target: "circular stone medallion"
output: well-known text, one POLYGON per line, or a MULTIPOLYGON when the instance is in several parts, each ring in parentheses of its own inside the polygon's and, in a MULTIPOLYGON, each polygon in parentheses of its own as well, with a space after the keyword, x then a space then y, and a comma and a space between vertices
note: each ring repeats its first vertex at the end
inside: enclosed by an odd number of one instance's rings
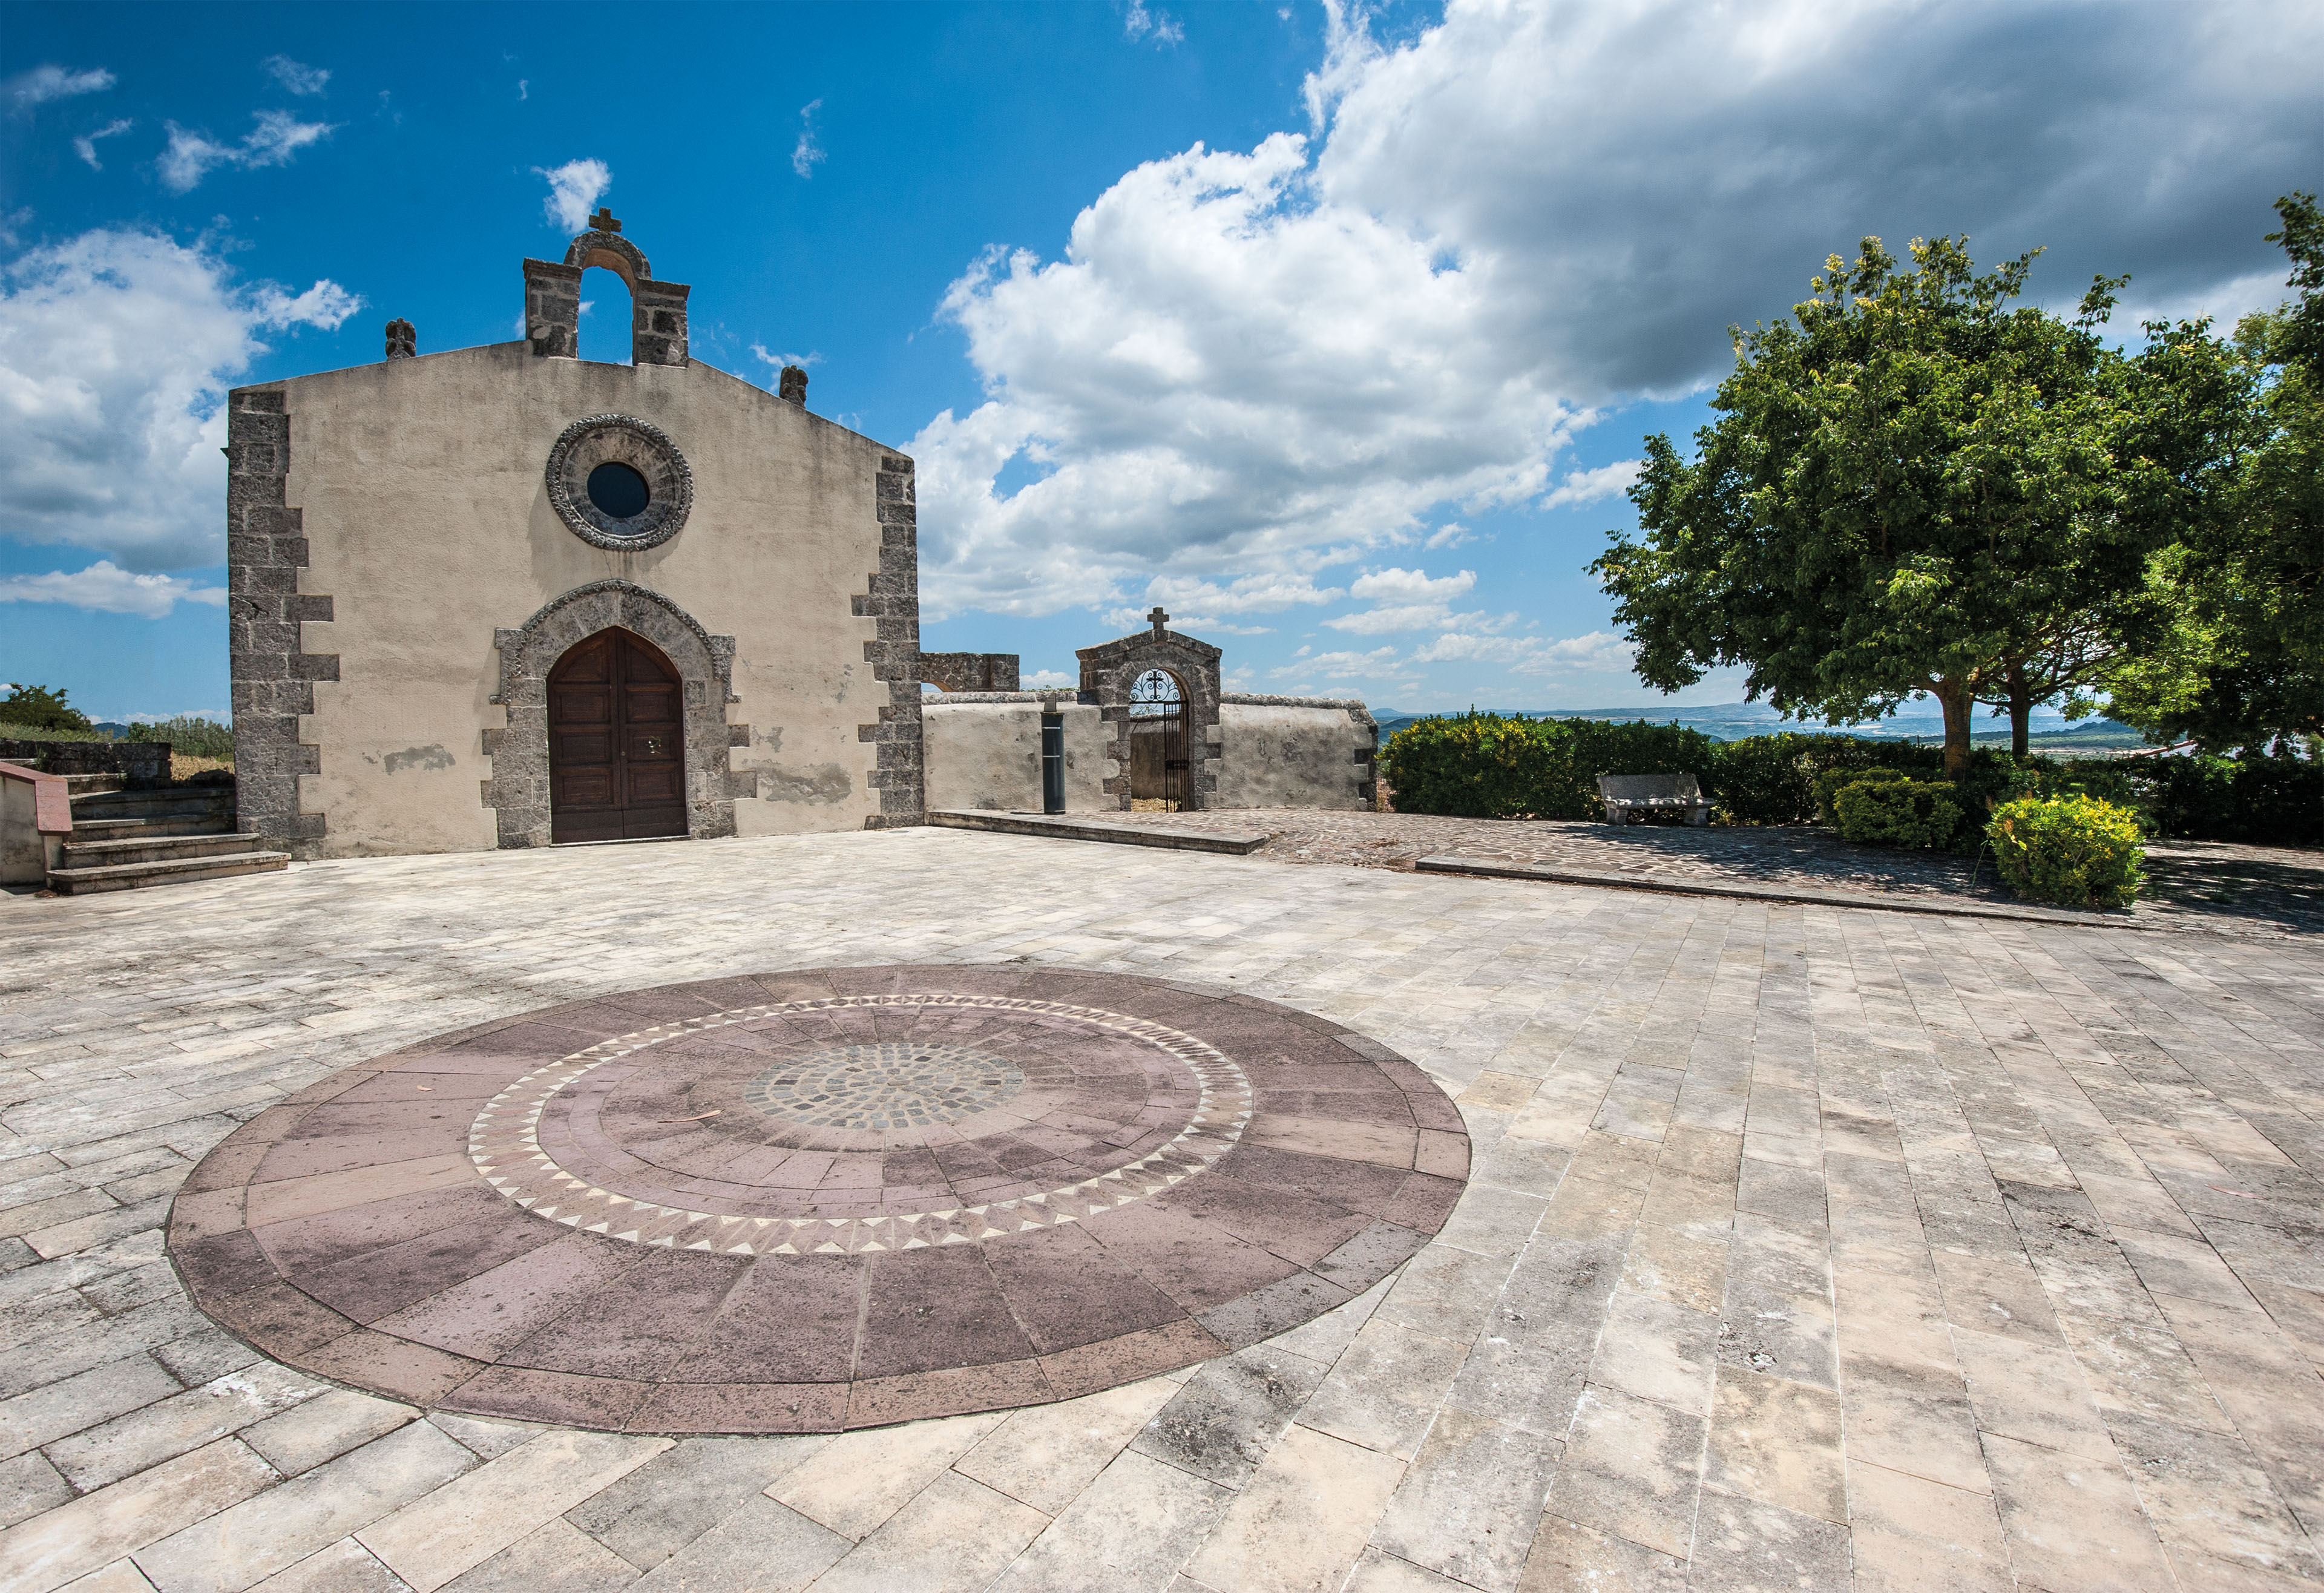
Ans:
POLYGON ((1438 1230, 1464 1184, 1469 1148, 1456 1108, 1411 1064, 1334 1024, 1278 1006, 1154 980, 1012 966, 817 970, 629 992, 445 1036, 339 1073, 254 1119, 204 1158, 174 1205, 169 1245, 200 1307, 269 1355, 344 1382, 447 1410, 647 1432, 818 1432, 1070 1397, 1195 1362, 1292 1328, 1368 1288, 1438 1230))

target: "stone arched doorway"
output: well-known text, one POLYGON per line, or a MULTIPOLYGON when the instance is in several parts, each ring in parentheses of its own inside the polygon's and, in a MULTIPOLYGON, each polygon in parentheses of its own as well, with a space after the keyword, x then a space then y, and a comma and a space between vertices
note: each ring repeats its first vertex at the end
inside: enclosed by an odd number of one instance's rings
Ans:
POLYGON ((1130 777, 1132 807, 1151 809, 1158 804, 1161 811, 1184 811, 1193 806, 1187 694, 1183 682, 1171 671, 1158 668, 1145 670, 1132 682, 1129 706, 1130 777))
POLYGON ((733 834, 734 782, 728 751, 734 736, 747 732, 726 724, 734 639, 711 635, 667 597, 630 582, 609 579, 576 588, 544 606, 520 629, 496 631, 493 640, 500 656, 500 688, 492 700, 506 710, 506 728, 484 732, 484 750, 493 760, 493 778, 484 783, 484 801, 496 809, 500 846, 544 846, 552 841, 549 677, 567 654, 589 638, 617 627, 650 643, 678 677, 683 723, 683 787, 689 822, 683 833, 700 838, 733 834))
POLYGON ((558 843, 682 836, 688 833, 682 679, 677 668, 658 647, 626 629, 616 627, 599 631, 569 648, 550 671, 547 686, 552 843, 558 843))

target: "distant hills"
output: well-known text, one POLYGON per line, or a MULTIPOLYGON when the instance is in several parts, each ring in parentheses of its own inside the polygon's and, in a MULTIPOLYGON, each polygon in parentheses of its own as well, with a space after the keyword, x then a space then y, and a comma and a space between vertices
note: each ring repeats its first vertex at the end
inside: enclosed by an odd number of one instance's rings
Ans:
MULTIPOLYGON (((1854 726, 1834 727, 1784 720, 1765 703, 1739 703, 1690 707, 1539 710, 1488 709, 1511 717, 1584 719, 1619 723, 1637 721, 1683 725, 1716 740, 1728 741, 1785 731, 1932 742, 1943 741, 1943 720, 1939 711, 1906 712, 1854 726)), ((2034 750, 2089 752, 2146 746, 2138 731, 2105 718, 2068 722, 2053 710, 2037 710, 2033 718, 2030 745, 2034 750)), ((1382 741, 1413 720, 1460 710, 1427 712, 1375 708, 1382 741)), ((1989 718, 1980 710, 1974 736, 1977 744, 2008 746, 2007 721, 1989 718)))

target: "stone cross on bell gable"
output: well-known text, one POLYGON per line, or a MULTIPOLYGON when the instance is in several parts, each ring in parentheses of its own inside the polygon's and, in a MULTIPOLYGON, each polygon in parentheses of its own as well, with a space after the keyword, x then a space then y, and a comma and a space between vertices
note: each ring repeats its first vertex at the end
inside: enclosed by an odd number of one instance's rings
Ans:
POLYGON ((1153 637, 1157 640, 1163 638, 1167 622, 1170 617, 1158 603, 1147 616, 1151 623, 1153 637))
POLYGON ((590 230, 616 234, 621 232, 622 224, 612 215, 609 207, 601 205, 596 213, 588 219, 588 226, 590 230))

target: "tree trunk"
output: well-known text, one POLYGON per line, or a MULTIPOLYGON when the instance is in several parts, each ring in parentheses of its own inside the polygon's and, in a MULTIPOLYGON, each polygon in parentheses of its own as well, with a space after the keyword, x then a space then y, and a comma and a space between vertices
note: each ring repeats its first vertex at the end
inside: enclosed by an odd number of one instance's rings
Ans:
POLYGON ((1945 730, 1944 770, 1947 779, 1960 779, 1968 770, 1972 743, 1972 729, 1975 703, 1966 684, 1939 683, 1932 692, 1941 704, 1945 730))
POLYGON ((2029 753, 2030 714, 2033 704, 2031 687, 2021 667, 2011 667, 2007 676, 2007 702, 2011 723, 2011 743, 2013 757, 2022 760, 2029 753))

